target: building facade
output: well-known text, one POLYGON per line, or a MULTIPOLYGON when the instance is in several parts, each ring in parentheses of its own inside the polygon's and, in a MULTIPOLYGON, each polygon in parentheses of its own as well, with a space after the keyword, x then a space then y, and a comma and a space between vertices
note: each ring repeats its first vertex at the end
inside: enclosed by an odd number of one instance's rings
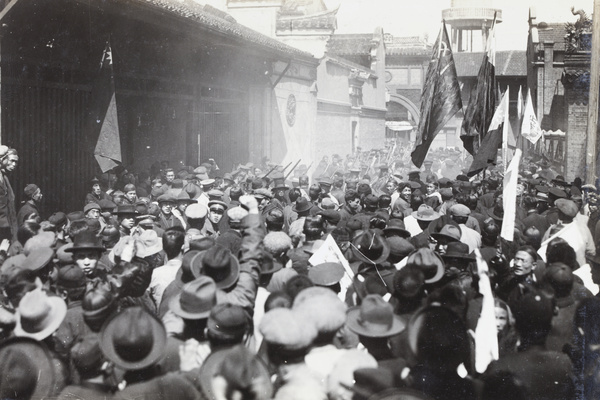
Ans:
POLYGON ((90 107, 93 101, 92 89, 98 76, 101 57, 108 41, 112 48, 113 72, 123 165, 136 171, 147 170, 153 164, 164 160, 176 169, 184 165, 196 165, 213 157, 225 172, 240 162, 260 161, 267 149, 273 153, 282 153, 294 145, 280 118, 287 106, 278 93, 293 91, 295 100, 287 114, 291 125, 300 132, 311 129, 303 116, 316 114, 313 90, 318 61, 311 55, 247 28, 222 11, 192 2, 183 3, 175 0, 146 0, 87 2, 72 0, 58 0, 50 2, 2 2, 1 83, 1 142, 20 151, 20 164, 13 179, 16 194, 20 194, 27 183, 36 183, 44 190, 45 212, 80 210, 91 179, 101 173, 93 154, 98 137, 90 130, 90 107))

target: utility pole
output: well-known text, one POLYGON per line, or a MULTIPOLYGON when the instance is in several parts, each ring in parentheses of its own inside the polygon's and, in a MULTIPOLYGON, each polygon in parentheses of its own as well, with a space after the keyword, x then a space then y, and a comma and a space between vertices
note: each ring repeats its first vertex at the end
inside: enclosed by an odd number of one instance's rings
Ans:
POLYGON ((587 136, 586 159, 586 183, 594 184, 597 178, 596 161, 598 153, 597 150, 597 132, 600 79, 600 0, 594 0, 592 42, 590 80, 588 114, 587 136))

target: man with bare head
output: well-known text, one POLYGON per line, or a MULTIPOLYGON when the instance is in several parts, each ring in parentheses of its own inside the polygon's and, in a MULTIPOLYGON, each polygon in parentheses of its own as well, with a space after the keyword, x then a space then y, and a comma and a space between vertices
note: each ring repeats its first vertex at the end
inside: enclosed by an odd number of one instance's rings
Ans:
POLYGON ((11 240, 16 237, 17 229, 18 229, 15 205, 15 198, 13 190, 8 179, 7 174, 12 173, 16 168, 19 158, 16 150, 1 144, 0 149, 0 240, 5 239, 11 240))

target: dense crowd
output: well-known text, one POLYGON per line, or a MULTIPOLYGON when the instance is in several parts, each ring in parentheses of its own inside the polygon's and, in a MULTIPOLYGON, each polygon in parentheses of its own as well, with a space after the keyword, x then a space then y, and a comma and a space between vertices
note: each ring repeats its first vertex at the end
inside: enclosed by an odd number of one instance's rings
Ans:
POLYGON ((0 245, 0 335, 0 399, 301 399, 305 400, 346 399, 600 399, 600 303, 598 299, 600 223, 598 187, 580 181, 567 182, 542 159, 523 159, 518 182, 516 212, 504 214, 502 166, 489 169, 483 176, 467 178, 459 150, 433 150, 421 169, 411 170, 404 149, 389 148, 384 152, 359 152, 344 159, 334 154, 313 165, 241 164, 231 172, 221 171, 213 159, 197 167, 170 168, 167 162, 154 164, 150 170, 132 174, 124 168, 93 178, 80 210, 60 210, 44 215, 42 189, 33 183, 20 187, 27 201, 16 208, 9 177, 18 164, 17 151, 0 146, 0 234, 6 238, 0 245), (501 231, 504 219, 516 220, 511 240, 501 231))

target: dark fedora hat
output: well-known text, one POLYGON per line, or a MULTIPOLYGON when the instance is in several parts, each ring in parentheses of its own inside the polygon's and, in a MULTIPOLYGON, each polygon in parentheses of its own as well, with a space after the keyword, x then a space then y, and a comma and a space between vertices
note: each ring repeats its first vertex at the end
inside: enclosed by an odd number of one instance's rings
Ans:
POLYGON ((146 368, 160 361, 165 354, 167 338, 166 331, 161 321, 139 306, 124 309, 105 322, 100 333, 100 346, 105 357, 119 367, 125 370, 138 370, 146 368))
POLYGON ((406 266, 407 267, 412 265, 422 270, 425 276, 425 283, 434 283, 440 280, 444 276, 445 270, 445 265, 442 258, 432 250, 428 248, 419 248, 408 256, 406 266))
POLYGON ((3 372, 0 377, 0 399, 17 399, 26 398, 31 399, 54 398, 59 394, 57 390, 62 377, 48 349, 43 343, 33 339, 21 337, 22 338, 14 338, 4 341, 0 347, 0 368, 3 372))
POLYGON ((452 224, 448 224, 443 226, 441 230, 438 232, 431 233, 431 237, 435 239, 440 242, 447 243, 456 242, 460 241, 461 233, 460 228, 452 224))
POLYGON ((405 324, 400 317, 394 314, 392 305, 385 301, 380 295, 370 294, 363 299, 361 305, 349 309, 347 313, 347 325, 350 330, 359 335, 369 337, 389 337, 397 334, 404 330, 405 324))
POLYGON ((123 205, 118 205, 115 211, 113 211, 113 214, 120 216, 121 215, 134 215, 134 216, 139 214, 137 210, 135 205, 131 204, 121 204, 123 205))
POLYGON ((405 239, 411 237, 410 232, 405 229, 404 223, 402 220, 393 218, 388 221, 387 226, 383 230, 385 237, 394 236, 399 236, 405 239))
POLYGON ((202 266, 202 273, 212 278, 215 282, 218 289, 227 289, 234 285, 237 281, 240 273, 240 265, 238 259, 229 250, 224 247, 219 245, 215 245, 198 256, 198 260, 202 266))
POLYGON ((308 211, 309 210, 313 208, 313 204, 309 202, 306 198, 302 197, 299 197, 296 202, 294 206, 292 207, 292 211, 299 213, 308 211))
POLYGON ((467 244, 460 242, 452 242, 447 244, 447 248, 445 253, 440 256, 445 260, 450 259, 475 260, 475 256, 469 253, 469 248, 467 244))
POLYGON ((312 280, 314 284, 321 286, 331 286, 337 283, 341 280, 344 275, 345 271, 343 266, 339 263, 331 262, 325 262, 327 263, 322 263, 309 268, 308 273, 308 277, 312 280))
POLYGON ((192 249, 185 253, 182 259, 182 264, 177 272, 176 276, 176 280, 183 283, 187 283, 201 276, 201 272, 202 266, 199 260, 199 256, 203 252, 195 249, 192 249))
POLYGON ((216 291, 217 289, 214 280, 207 276, 201 276, 190 282, 185 284, 181 292, 171 299, 169 306, 171 311, 182 318, 194 320, 206 318, 210 315, 211 310, 217 303, 216 291))
POLYGON ((368 230, 356 237, 352 242, 352 252, 358 260, 366 263, 373 264, 381 263, 388 258, 390 251, 389 245, 383 236, 373 230, 368 230))
POLYGON ((103 252, 105 249, 102 243, 102 238, 98 236, 91 231, 87 230, 79 232, 75 235, 72 247, 65 249, 66 252, 73 252, 85 250, 93 250, 103 252))

